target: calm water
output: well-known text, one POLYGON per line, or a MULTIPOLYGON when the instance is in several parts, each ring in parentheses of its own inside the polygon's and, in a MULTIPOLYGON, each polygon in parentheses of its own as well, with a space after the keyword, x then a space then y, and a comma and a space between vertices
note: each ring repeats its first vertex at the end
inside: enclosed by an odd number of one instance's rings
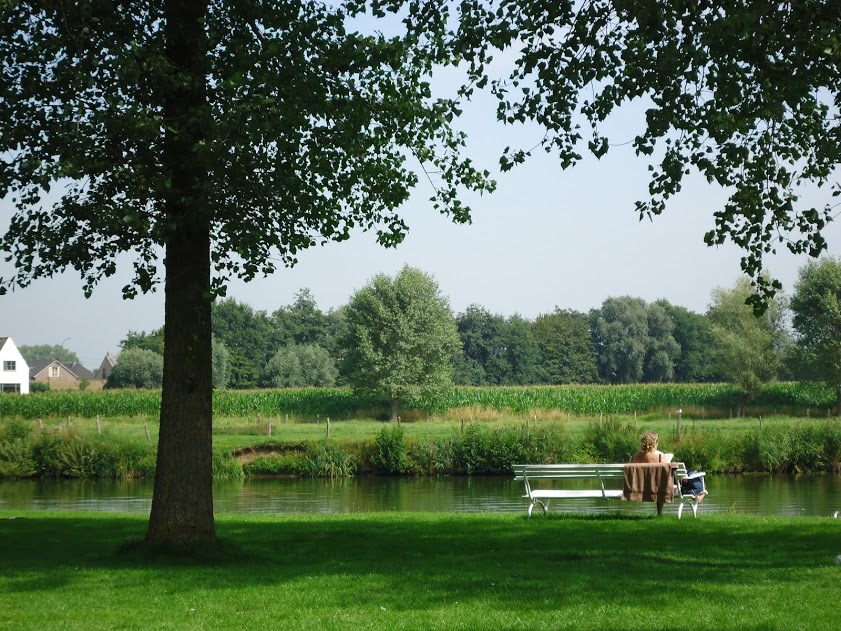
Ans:
MULTIPOLYGON (((271 478, 219 483, 214 486, 215 508, 216 513, 335 513, 381 511, 446 512, 525 512, 527 504, 522 497, 522 483, 516 483, 509 477, 487 477, 419 478, 402 479, 398 478, 365 477, 333 482, 317 479, 271 478)), ((786 476, 745 475, 741 476, 707 476, 707 486, 710 494, 700 509, 706 512, 728 512, 774 515, 826 516, 841 509, 841 476, 786 476)), ((0 481, 0 510, 80 510, 149 513, 153 488, 150 482, 78 481, 0 481)), ((618 501, 580 500, 561 502, 552 502, 552 511, 589 512, 616 511, 653 511, 653 505, 618 501)), ((666 511, 676 512, 676 506, 667 506, 666 511)))

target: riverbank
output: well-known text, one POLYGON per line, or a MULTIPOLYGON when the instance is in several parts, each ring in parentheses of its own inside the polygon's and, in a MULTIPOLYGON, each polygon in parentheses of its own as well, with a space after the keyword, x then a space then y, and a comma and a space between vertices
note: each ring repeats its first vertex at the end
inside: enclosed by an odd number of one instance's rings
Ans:
POLYGON ((143 516, 83 513, 0 512, 0 591, 3 595, 2 627, 12 629, 245 629, 268 628, 301 629, 634 629, 827 629, 841 626, 839 571, 834 559, 841 552, 840 521, 827 518, 764 518, 712 514, 696 520, 627 516, 531 518, 510 515, 378 514, 299 516, 222 515, 216 520, 221 549, 207 552, 201 560, 150 555, 124 545, 142 538, 147 521, 143 516))
MULTIPOLYGON (((771 472, 820 473, 841 471, 841 422, 836 418, 799 418, 781 417, 723 420, 692 419, 678 428, 676 420, 657 415, 642 417, 503 417, 463 422, 451 419, 394 423, 361 420, 285 423, 267 428, 257 419, 263 431, 249 431, 249 425, 232 425, 229 419, 215 419, 213 469, 215 478, 240 478, 246 475, 288 474, 319 477, 341 477, 369 473, 384 475, 434 475, 510 474, 512 463, 571 462, 627 462, 638 448, 640 432, 648 430, 660 431, 660 444, 692 469, 714 473, 771 472)), ((111 419, 69 419, 65 421, 6 420, 0 426, 0 478, 153 478, 158 425, 147 417, 111 419)))

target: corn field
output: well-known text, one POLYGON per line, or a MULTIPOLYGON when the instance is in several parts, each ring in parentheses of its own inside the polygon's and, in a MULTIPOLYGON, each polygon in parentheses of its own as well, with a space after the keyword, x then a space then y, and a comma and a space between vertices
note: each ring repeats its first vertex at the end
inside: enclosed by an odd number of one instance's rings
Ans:
MULTIPOLYGON (((511 387, 453 387, 436 398, 408 400, 402 403, 403 410, 415 409, 440 414, 459 409, 480 408, 524 414, 534 410, 556 410, 576 415, 627 414, 683 409, 687 412, 702 410, 709 415, 725 416, 737 406, 740 392, 732 384, 636 384, 615 386, 597 385, 511 387)), ((228 390, 215 391, 213 397, 214 415, 227 417, 288 416, 298 419, 375 417, 386 413, 387 402, 361 398, 347 388, 303 388, 299 389, 272 389, 248 391, 228 390)), ((160 390, 102 390, 98 391, 59 391, 24 395, 0 395, 0 418, 22 418, 26 419, 76 417, 155 416, 159 414, 161 395, 160 390)), ((752 403, 753 407, 795 415, 826 415, 835 403, 834 393, 823 385, 806 383, 774 383, 766 385, 752 403)))

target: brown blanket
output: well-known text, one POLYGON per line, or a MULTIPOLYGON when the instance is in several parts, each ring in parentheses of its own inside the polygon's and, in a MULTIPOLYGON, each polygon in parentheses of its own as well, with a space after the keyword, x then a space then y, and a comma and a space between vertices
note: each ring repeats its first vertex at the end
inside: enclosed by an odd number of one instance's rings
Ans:
POLYGON ((651 464, 627 464, 624 468, 623 500, 646 501, 662 503, 673 501, 674 482, 672 475, 672 465, 668 463, 655 463, 651 464))

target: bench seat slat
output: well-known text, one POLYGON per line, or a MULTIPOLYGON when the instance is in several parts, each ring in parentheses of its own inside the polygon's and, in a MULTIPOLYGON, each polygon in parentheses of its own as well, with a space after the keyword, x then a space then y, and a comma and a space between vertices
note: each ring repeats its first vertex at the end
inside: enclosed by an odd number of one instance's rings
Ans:
MULTIPOLYGON (((622 489, 605 489, 604 493, 598 489, 577 490, 565 489, 542 489, 536 490, 532 489, 531 498, 536 499, 554 499, 575 498, 579 499, 584 498, 620 498, 623 493, 622 489)), ((529 495, 523 495, 524 498, 529 498, 529 495)))

